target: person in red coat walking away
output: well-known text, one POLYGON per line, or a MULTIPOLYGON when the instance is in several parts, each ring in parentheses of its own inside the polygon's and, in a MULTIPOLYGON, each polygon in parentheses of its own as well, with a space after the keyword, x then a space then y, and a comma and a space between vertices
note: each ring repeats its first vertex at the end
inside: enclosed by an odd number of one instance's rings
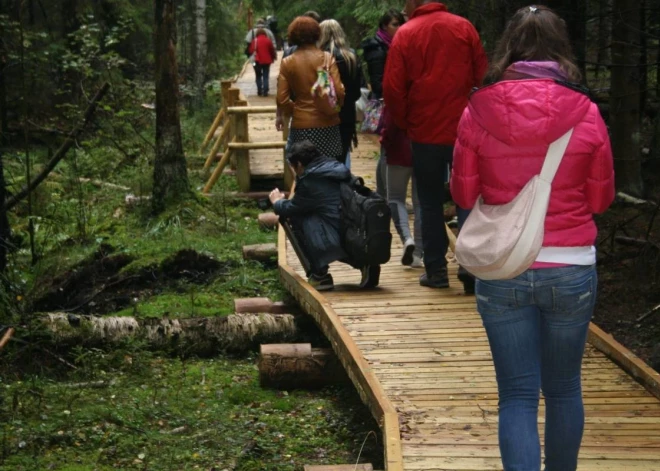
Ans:
POLYGON ((269 75, 270 65, 276 60, 277 56, 274 44, 269 38, 265 30, 261 27, 257 32, 256 36, 250 45, 249 51, 253 56, 253 64, 255 72, 258 91, 258 96, 268 96, 269 88, 269 75))
MULTIPOLYGON (((476 29, 468 20, 448 12, 445 5, 437 1, 421 0, 407 0, 406 7, 410 20, 399 29, 390 48, 384 77, 383 90, 385 103, 397 126, 405 130, 412 143, 413 167, 421 209, 422 231, 425 272, 420 278, 420 285, 436 288, 445 288, 449 286, 446 257, 448 238, 445 231, 443 207, 445 200, 444 184, 452 158, 457 126, 471 90, 480 84, 487 68, 487 60, 476 29)), ((472 277, 464 279, 466 293, 472 285, 472 277)))
POLYGON ((459 123, 450 188, 456 204, 471 209, 480 195, 487 205, 503 205, 512 201, 532 177, 540 173, 550 144, 572 129, 572 135, 551 185, 550 199, 545 219, 542 249, 532 267, 513 279, 476 281, 477 306, 487 333, 495 367, 499 396, 499 443, 504 471, 576 471, 584 425, 584 409, 581 393, 581 369, 583 353, 597 294, 596 251, 595 245, 597 230, 592 214, 604 212, 615 197, 613 161, 607 129, 598 108, 579 85, 581 73, 575 63, 566 23, 549 9, 540 5, 521 8, 509 22, 496 49, 486 81, 489 85, 473 93, 459 123), (545 459, 542 467, 538 422, 539 390, 545 398, 545 459))

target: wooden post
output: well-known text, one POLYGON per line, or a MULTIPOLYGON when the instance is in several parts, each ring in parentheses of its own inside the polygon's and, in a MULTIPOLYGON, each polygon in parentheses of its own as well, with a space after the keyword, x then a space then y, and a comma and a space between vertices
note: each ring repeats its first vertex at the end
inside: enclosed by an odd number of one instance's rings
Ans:
POLYGON ((347 382, 348 378, 339 360, 331 349, 322 349, 312 348, 310 344, 270 344, 261 346, 258 364, 260 384, 263 387, 269 387, 282 389, 315 388, 347 382))
MULTIPOLYGON (((287 159, 287 149, 285 144, 283 151, 283 176, 285 185, 287 189, 291 190, 296 177, 293 173, 293 171, 289 165, 287 159)), ((288 140, 290 129, 290 116, 284 114, 282 115, 283 121, 283 131, 282 129, 283 140, 285 143, 289 141, 288 140)))
POLYGON ((262 230, 271 230, 277 228, 279 221, 279 217, 275 213, 271 212, 265 212, 267 213, 262 213, 258 215, 258 221, 259 225, 262 230))
MULTIPOLYGON (((236 149, 234 153, 236 157, 236 175, 238 182, 239 189, 244 192, 250 191, 251 181, 250 170, 249 149, 236 149)), ((248 118, 248 114, 241 113, 239 114, 234 114, 232 118, 235 124, 236 132, 236 142, 241 143, 249 143, 248 118)), ((235 102, 235 106, 247 106, 249 102, 242 100, 235 102)))

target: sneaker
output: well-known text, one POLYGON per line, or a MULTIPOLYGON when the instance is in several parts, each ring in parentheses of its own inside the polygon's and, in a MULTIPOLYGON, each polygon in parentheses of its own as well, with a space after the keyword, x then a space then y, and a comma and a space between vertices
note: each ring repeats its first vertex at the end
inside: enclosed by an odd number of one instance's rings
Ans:
POLYGON ((443 270, 437 273, 430 275, 426 273, 422 274, 419 279, 419 285, 432 288, 448 288, 449 284, 447 272, 446 267, 443 270))
POLYGON ((318 291, 323 291, 332 290, 334 287, 333 279, 331 274, 328 273, 324 275, 319 275, 311 274, 308 279, 308 283, 314 288, 318 291))
POLYGON ((402 265, 406 266, 410 266, 412 264, 414 251, 415 251, 415 246, 414 241, 409 237, 405 242, 402 256, 401 261, 402 265))
POLYGON ((466 295, 475 295, 475 277, 471 274, 464 268, 461 266, 459 266, 457 275, 458 279, 462 282, 464 287, 464 291, 466 295))
POLYGON ((412 262, 410 265, 411 268, 424 268, 422 256, 417 254, 413 253, 412 262))
POLYGON ((362 278, 359 287, 362 288, 374 288, 378 286, 379 282, 380 271, 381 271, 380 265, 368 265, 361 268, 362 278))

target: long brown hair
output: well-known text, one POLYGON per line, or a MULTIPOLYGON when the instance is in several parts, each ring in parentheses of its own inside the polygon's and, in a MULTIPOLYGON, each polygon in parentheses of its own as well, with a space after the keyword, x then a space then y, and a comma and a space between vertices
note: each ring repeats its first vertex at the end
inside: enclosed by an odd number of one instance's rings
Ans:
POLYGON ((571 82, 577 82, 581 81, 581 73, 575 62, 566 24, 556 13, 546 6, 538 5, 533 5, 519 9, 508 22, 505 30, 495 50, 489 71, 485 79, 485 83, 493 83, 501 80, 503 74, 510 65, 518 61, 556 61, 571 82))

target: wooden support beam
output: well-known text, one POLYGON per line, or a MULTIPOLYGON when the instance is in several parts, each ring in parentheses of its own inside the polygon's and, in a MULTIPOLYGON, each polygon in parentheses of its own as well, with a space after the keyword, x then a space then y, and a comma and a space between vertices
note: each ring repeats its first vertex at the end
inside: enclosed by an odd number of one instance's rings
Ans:
POLYGON ((0 340, 0 350, 2 350, 9 341, 15 332, 15 328, 11 327, 7 329, 5 333, 0 340))
POLYGON ((305 344, 275 344, 261 345, 258 363, 260 386, 264 387, 288 390, 293 389, 315 389, 327 386, 345 383, 349 380, 339 360, 331 349, 312 348, 310 343, 305 344))
POLYGON ((216 130, 220 125, 224 117, 226 112, 224 108, 220 108, 220 109, 215 118, 209 130, 206 135, 202 144, 199 152, 200 154, 204 151, 211 140, 216 130))
POLYGON ((218 137, 213 146, 207 157, 204 165, 204 169, 209 168, 214 160, 226 138, 229 133, 230 128, 230 124, 228 121, 223 127, 221 133, 218 137))
POLYGON ((215 184, 219 178, 228 162, 230 158, 233 151, 231 149, 227 149, 227 150, 223 155, 221 159, 206 185, 203 190, 203 193, 209 193, 211 189, 215 184))
POLYGON ((274 106, 239 106, 237 105, 233 107, 229 107, 227 111, 230 115, 233 114, 260 114, 275 113, 278 107, 274 106))
POLYGON ((588 338, 588 342, 620 366, 625 371, 643 385, 651 394, 660 399, 660 374, 650 367, 633 353, 614 339, 612 335, 608 334, 591 322, 589 329, 588 338))
POLYGON ((269 261, 273 258, 277 258, 278 253, 276 244, 272 243, 266 244, 260 244, 244 246, 242 252, 243 250, 243 258, 247 260, 265 261, 269 261))
MULTIPOLYGON (((251 180, 249 154, 249 149, 235 149, 236 165, 236 173, 239 189, 245 192, 249 191, 251 186, 251 180)), ((248 114, 235 114, 231 116, 235 126, 235 135, 237 143, 249 143, 248 114)), ((236 107, 247 107, 248 102, 240 100, 236 103, 236 107)))
POLYGON ((273 141, 271 142, 242 142, 230 143, 229 147, 233 149, 244 149, 248 150, 267 149, 284 149, 287 143, 283 141, 273 141))

